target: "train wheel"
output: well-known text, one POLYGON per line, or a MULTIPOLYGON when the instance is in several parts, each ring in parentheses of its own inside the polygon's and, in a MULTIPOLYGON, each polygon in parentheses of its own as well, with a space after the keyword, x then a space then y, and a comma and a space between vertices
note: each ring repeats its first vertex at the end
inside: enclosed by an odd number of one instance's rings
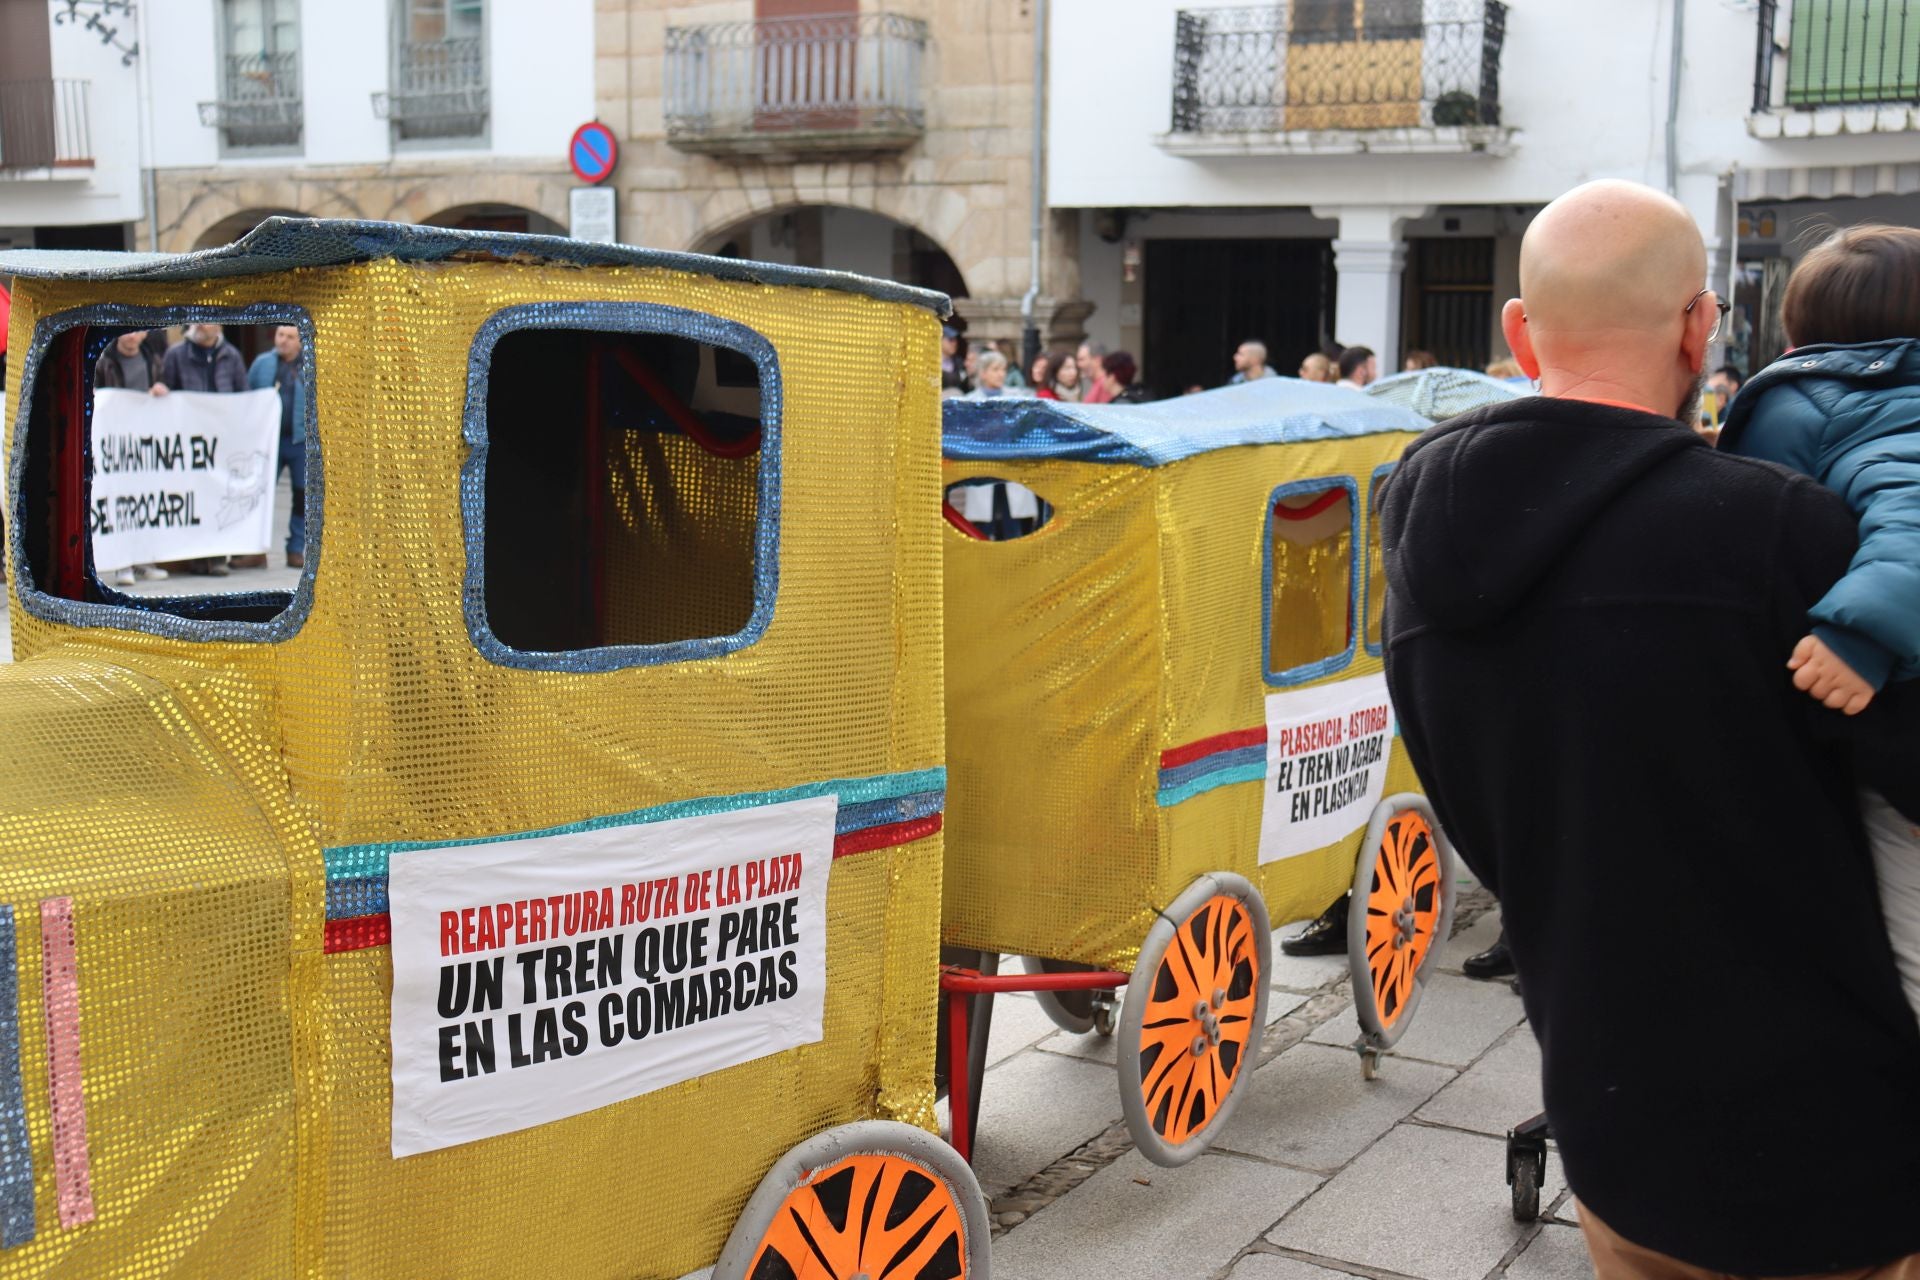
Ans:
POLYGON ((907 1280, 990 1280, 990 1227, 986 1203, 972 1172, 951 1147, 922 1130, 890 1121, 864 1121, 829 1130, 793 1148, 762 1180, 735 1225, 713 1273, 714 1280, 854 1280, 884 1276, 907 1280))
POLYGON ((1164 912, 1149 933, 1127 987, 1117 1037, 1120 1085, 1127 1123, 1139 1150, 1154 1163, 1173 1168, 1192 1160, 1210 1144, 1244 1093, 1241 1083, 1251 1074, 1265 1022, 1272 937, 1263 899, 1246 879, 1229 873, 1211 873, 1198 879, 1164 912))
MULTIPOLYGON (((1094 992, 1090 991, 1035 992, 1038 1004, 1056 1026, 1072 1034, 1085 1034, 1096 1029, 1094 992)), ((1080 972, 1090 971, 1091 966, 1024 955, 1021 959, 1024 970, 1029 974, 1080 972)))
POLYGON ((1410 1023, 1430 974, 1431 960, 1451 927, 1455 886, 1453 856, 1424 797, 1405 792, 1383 800, 1374 813, 1356 870, 1349 920, 1349 959, 1361 1038, 1356 1047, 1365 1063, 1392 1046, 1410 1023))

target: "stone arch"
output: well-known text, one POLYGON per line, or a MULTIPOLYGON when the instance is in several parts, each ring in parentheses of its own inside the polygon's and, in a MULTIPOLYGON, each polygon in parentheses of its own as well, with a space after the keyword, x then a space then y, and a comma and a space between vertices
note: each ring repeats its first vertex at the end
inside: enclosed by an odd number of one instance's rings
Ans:
POLYGON ((751 208, 702 232, 690 245, 695 252, 770 260, 854 271, 936 290, 958 299, 970 296, 966 271, 942 243, 913 223, 880 210, 852 203, 794 201, 751 208), (867 242, 865 254, 856 261, 836 254, 824 236, 829 225, 838 227, 867 242), (881 231, 891 231, 890 243, 879 245, 876 239, 881 231))
POLYGON ((564 228, 568 215, 568 187, 575 185, 564 169, 405 172, 363 176, 245 170, 161 171, 159 196, 162 246, 174 252, 198 247, 247 217, 297 209, 312 217, 365 219, 446 225, 446 215, 476 207, 512 207, 543 229, 564 228))
POLYGON ((568 233, 565 225, 535 209, 507 203, 482 201, 464 204, 442 210, 420 220, 423 225, 461 229, 515 232, 564 236, 568 233))

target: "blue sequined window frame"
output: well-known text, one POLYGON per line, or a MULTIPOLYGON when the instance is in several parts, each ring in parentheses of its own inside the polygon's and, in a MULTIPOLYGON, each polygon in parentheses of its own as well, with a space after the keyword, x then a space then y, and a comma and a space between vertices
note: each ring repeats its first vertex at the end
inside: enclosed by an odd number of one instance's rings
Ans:
POLYGON ((478 328, 470 353, 463 433, 469 451, 461 472, 460 495, 466 553, 462 606, 471 639, 480 653, 494 665, 538 671, 603 672, 720 657, 758 643, 772 622, 779 581, 780 507, 782 463, 782 378, 777 355, 769 340, 742 324, 704 313, 660 304, 628 302, 549 302, 518 305, 495 312, 478 328), (488 446, 486 411, 492 354, 499 341, 510 333, 530 329, 664 335, 727 348, 752 360, 759 375, 761 436, 757 518, 754 542, 753 605, 745 626, 734 634, 637 645, 609 645, 566 651, 523 651, 500 640, 490 626, 485 605, 485 481, 488 446))
MULTIPOLYGON (((1385 581, 1376 581, 1373 570, 1372 545, 1373 531, 1379 528, 1378 502, 1382 484, 1399 463, 1390 462, 1376 467, 1370 476, 1367 503, 1367 539, 1362 548, 1366 564, 1366 579, 1362 610, 1359 616, 1361 640, 1366 652, 1373 657, 1382 657, 1384 650, 1384 618, 1382 644, 1376 644, 1367 638, 1375 591, 1385 592, 1385 581)), ((1384 558, 1380 567, 1384 577, 1384 558)))
POLYGON ((1265 684, 1275 687, 1291 687, 1317 680, 1346 669, 1354 660, 1364 628, 1364 619, 1356 626, 1353 611, 1359 603, 1361 544, 1359 487, 1353 476, 1332 475, 1283 483, 1270 492, 1263 510, 1261 529, 1262 563, 1261 592, 1261 643, 1260 660, 1265 684), (1349 639, 1344 650, 1276 673, 1270 668, 1273 597, 1273 544, 1274 508, 1282 499, 1310 494, 1321 494, 1336 488, 1347 491, 1350 519, 1348 591, 1349 639))
MULTIPOLYGON (((14 418, 7 493, 7 556, 21 603, 33 617, 69 626, 135 631, 190 642, 279 643, 297 634, 311 612, 315 577, 322 558, 324 522, 324 452, 321 446, 312 318, 306 308, 290 304, 140 306, 102 302, 55 313, 38 320, 18 384, 17 400, 8 400, 14 418), (91 538, 86 545, 85 573, 100 600, 75 601, 39 590, 25 555, 23 485, 28 429, 40 366, 55 338, 76 327, 161 328, 196 323, 231 325, 296 325, 302 336, 302 375, 309 392, 306 398, 306 564, 293 591, 229 592, 195 596, 131 596, 99 581, 93 567, 91 538), (260 622, 205 617, 216 609, 262 607, 282 605, 275 617, 260 622)), ((87 470, 90 488, 93 463, 88 447, 87 470)))

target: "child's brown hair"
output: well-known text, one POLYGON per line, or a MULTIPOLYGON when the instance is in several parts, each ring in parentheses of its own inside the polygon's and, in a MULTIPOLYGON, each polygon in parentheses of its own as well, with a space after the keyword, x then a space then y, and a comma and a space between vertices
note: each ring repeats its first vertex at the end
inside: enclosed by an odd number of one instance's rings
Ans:
POLYGON ((1801 259, 1790 278, 1782 304, 1782 322, 1792 345, 1861 343, 1920 336, 1920 229, 1868 223, 1836 231, 1801 259))

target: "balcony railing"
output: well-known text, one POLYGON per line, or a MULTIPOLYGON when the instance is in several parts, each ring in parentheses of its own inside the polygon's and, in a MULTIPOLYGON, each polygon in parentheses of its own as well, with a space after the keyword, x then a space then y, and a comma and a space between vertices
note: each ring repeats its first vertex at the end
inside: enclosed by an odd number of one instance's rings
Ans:
POLYGON ((928 36, 925 22, 881 11, 836 17, 774 19, 667 29, 666 120, 670 144, 684 150, 705 152, 864 151, 896 150, 911 144, 924 133, 923 68, 928 36))
POLYGON ((299 56, 296 51, 267 54, 231 54, 226 56, 221 99, 198 104, 202 123, 220 129, 226 146, 234 148, 297 147, 302 137, 303 115, 299 56))
POLYGON ((1507 7, 1496 0, 1293 0, 1251 7, 1180 11, 1176 20, 1172 134, 1273 134, 1300 131, 1418 129, 1499 125, 1498 75, 1507 7))
POLYGON ((38 79, 0 82, 0 170, 12 171, 92 166, 90 133, 88 81, 68 79, 38 79))
POLYGON ((1820 107, 1920 103, 1920 0, 1760 0, 1754 111, 1764 112, 1781 107, 1811 109, 1820 107), (1783 11, 1787 19, 1783 41, 1779 20, 1783 11), (1785 69, 1785 84, 1777 84, 1778 72, 1785 69))
POLYGON ((422 42, 404 42, 398 47, 392 91, 374 95, 375 114, 393 122, 398 136, 404 139, 453 139, 481 137, 485 132, 490 109, 485 48, 480 37, 468 37, 422 42))

